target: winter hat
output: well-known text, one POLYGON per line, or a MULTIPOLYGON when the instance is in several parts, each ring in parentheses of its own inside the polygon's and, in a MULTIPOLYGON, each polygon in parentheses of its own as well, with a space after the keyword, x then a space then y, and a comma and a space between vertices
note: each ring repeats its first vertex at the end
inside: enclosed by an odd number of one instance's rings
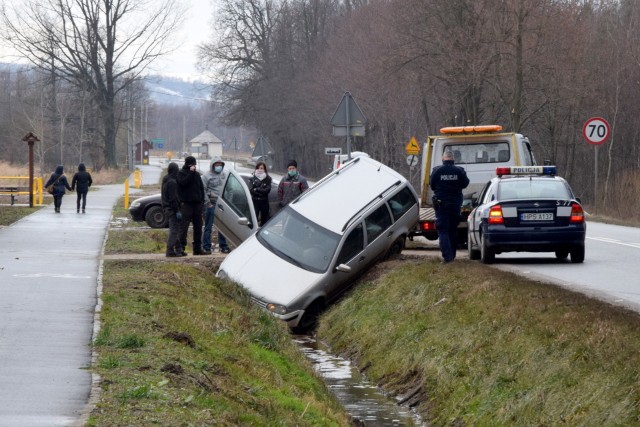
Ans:
POLYGON ((187 166, 196 165, 197 161, 196 161, 195 157, 191 156, 189 156, 185 158, 185 165, 187 166))
POLYGON ((287 166, 287 167, 291 167, 292 166, 296 168, 298 167, 297 162, 294 160, 290 160, 287 166))

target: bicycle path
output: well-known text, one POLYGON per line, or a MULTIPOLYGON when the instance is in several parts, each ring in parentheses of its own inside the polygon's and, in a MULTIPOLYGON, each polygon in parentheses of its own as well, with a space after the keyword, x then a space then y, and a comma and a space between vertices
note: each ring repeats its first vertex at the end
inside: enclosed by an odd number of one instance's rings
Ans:
MULTIPOLYGON (((88 194, 86 214, 76 214, 76 193, 68 193, 63 199, 61 213, 56 214, 52 204, 0 230, 0 427, 27 427, 77 425, 89 402, 92 384, 91 363, 91 343, 94 327, 94 314, 99 297, 98 292, 103 248, 114 204, 124 194, 124 184, 99 186, 88 194)), ((153 166, 142 166, 142 185, 155 184, 159 180, 161 169, 153 166)))

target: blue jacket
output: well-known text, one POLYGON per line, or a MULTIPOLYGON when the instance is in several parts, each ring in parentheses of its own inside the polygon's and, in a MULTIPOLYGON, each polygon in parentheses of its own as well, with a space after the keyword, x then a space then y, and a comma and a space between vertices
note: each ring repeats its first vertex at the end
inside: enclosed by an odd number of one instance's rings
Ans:
POLYGON ((63 165, 58 165, 54 173, 50 177, 44 187, 47 187, 55 182, 53 196, 63 195, 66 193, 65 188, 70 191, 72 190, 70 186, 66 177, 63 172, 63 165))
POLYGON ((430 186, 433 191, 436 198, 444 203, 456 204, 461 207, 463 199, 462 190, 469 185, 469 180, 464 169, 454 165, 454 161, 450 160, 445 160, 441 166, 434 168, 430 178, 430 186))

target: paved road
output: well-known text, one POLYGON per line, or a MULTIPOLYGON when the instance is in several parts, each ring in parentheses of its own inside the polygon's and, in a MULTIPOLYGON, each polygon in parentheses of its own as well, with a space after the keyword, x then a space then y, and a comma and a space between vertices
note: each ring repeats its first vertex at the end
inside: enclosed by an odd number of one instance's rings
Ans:
MULTIPOLYGON (((63 426, 75 424, 88 403, 93 378, 88 368, 91 363, 91 341, 94 324, 94 310, 98 301, 97 288, 100 258, 114 203, 123 195, 124 185, 100 186, 88 195, 86 214, 76 214, 74 193, 64 197, 60 215, 55 213, 52 204, 8 227, 0 229, 0 335, 0 427, 14 427, 63 426)), ((143 185, 159 182, 160 169, 153 166, 143 166, 143 185)))

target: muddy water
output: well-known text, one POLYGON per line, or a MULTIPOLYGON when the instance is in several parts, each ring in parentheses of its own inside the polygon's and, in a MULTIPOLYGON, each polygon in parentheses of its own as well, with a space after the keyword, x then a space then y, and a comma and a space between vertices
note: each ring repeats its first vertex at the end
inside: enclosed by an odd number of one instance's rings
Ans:
POLYGON ((404 406, 398 406, 395 400, 384 395, 379 388, 369 382, 349 361, 329 353, 327 349, 310 336, 295 336, 294 340, 302 351, 313 363, 316 370, 323 378, 328 387, 334 394, 350 416, 357 422, 367 427, 398 426, 426 426, 417 414, 409 408, 404 406))

